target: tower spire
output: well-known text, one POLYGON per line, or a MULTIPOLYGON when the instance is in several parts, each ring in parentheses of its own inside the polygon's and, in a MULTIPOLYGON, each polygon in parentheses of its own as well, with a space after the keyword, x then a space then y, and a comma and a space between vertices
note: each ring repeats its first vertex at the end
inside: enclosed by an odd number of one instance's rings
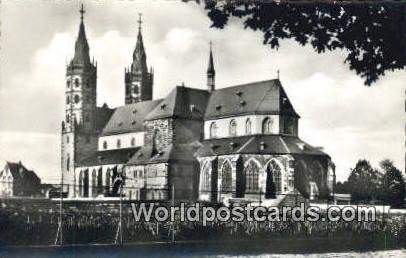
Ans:
POLYGON ((208 91, 214 91, 215 89, 215 72, 213 59, 212 46, 212 41, 209 42, 210 47, 209 60, 207 72, 207 83, 208 91))
POLYGON ((136 44, 133 53, 133 58, 132 63, 130 68, 125 71, 125 103, 129 104, 141 101, 152 100, 153 74, 153 72, 148 72, 148 68, 146 60, 147 59, 146 54, 145 48, 143 43, 142 26, 142 13, 139 13, 137 22, 138 24, 138 32, 136 44))
POLYGON ((135 73, 143 72, 147 72, 146 54, 143 42, 143 38, 141 30, 141 25, 143 22, 141 18, 143 13, 139 13, 139 18, 137 22, 138 24, 138 32, 136 46, 133 53, 133 57, 132 72, 135 73))
POLYGON ((75 52, 74 57, 72 61, 75 64, 80 64, 84 65, 86 64, 90 64, 89 47, 86 36, 84 22, 83 22, 85 10, 83 5, 82 3, 80 10, 79 9, 80 17, 80 23, 78 36, 75 45, 75 52))

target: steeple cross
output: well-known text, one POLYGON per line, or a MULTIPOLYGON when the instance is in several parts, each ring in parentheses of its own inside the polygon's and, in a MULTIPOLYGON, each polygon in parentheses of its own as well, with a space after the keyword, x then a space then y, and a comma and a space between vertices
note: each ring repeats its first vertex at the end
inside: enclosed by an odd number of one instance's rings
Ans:
POLYGON ((277 73, 277 79, 281 78, 280 77, 280 70, 278 68, 277 73))
POLYGON ((81 9, 79 10, 81 17, 80 17, 82 21, 83 19, 83 17, 85 12, 83 4, 81 4, 81 9))
POLYGON ((137 14, 139 15, 139 17, 138 21, 137 21, 139 25, 139 29, 141 29, 142 19, 142 13, 137 14))

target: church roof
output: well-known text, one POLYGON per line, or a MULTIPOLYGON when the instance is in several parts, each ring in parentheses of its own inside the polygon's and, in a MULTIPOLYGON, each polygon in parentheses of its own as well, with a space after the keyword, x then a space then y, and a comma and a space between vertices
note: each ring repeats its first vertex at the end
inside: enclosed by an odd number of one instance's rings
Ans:
POLYGON ((213 139, 203 141, 203 146, 196 153, 197 157, 233 154, 287 154, 310 155, 316 155, 329 156, 319 149, 308 144, 295 136, 279 135, 253 135, 251 136, 246 136, 229 138, 213 139))
POLYGON ((105 103, 102 107, 97 107, 96 110, 96 115, 95 128, 97 132, 101 132, 111 117, 114 111, 114 109, 110 109, 105 103))
POLYGON ((132 132, 138 132, 144 130, 143 123, 146 116, 152 110, 163 100, 159 99, 158 100, 146 101, 130 104, 116 108, 114 112, 104 128, 101 135, 102 136, 117 134, 132 132))
POLYGON ((131 148, 119 149, 99 151, 93 152, 79 160, 78 165, 79 167, 84 166, 94 166, 114 164, 123 164, 127 162, 137 151, 139 147, 135 148, 131 148))
POLYGON ((209 95, 207 91, 198 89, 190 88, 183 86, 176 86, 161 103, 157 106, 146 116, 145 120, 152 120, 172 117, 173 118, 203 119, 206 108, 209 95))
POLYGON ((196 161, 194 154, 201 145, 200 145, 195 142, 190 143, 180 144, 172 144, 163 150, 159 152, 154 152, 152 146, 145 146, 140 149, 127 163, 129 165, 141 165, 146 164, 161 163, 171 161, 196 161))
POLYGON ((299 117, 291 104, 278 79, 274 79, 235 86, 219 89, 212 92, 208 103, 205 115, 205 119, 212 119, 249 114, 286 114, 299 117))

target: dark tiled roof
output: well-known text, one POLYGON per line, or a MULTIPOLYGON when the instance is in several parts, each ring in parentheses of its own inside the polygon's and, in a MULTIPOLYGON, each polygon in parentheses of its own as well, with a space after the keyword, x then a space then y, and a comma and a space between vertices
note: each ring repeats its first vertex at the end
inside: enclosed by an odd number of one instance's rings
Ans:
POLYGON ((193 119, 203 119, 206 108, 209 95, 208 91, 197 89, 189 88, 182 86, 176 86, 168 95, 165 99, 148 114, 145 120, 152 120, 171 117, 193 119))
POLYGON ((276 79, 274 80, 270 80, 246 84, 219 89, 213 92, 210 97, 205 114, 205 119, 210 119, 237 115, 250 114, 288 114, 299 117, 295 111, 281 85, 280 80, 276 79))
POLYGON ((102 132, 102 136, 107 135, 117 134, 131 132, 144 131, 143 124, 144 120, 147 114, 157 106, 162 100, 158 99, 159 100, 145 101, 136 103, 123 106, 116 108, 113 114, 105 127, 102 132))
POLYGON ((27 169, 21 162, 17 163, 10 162, 6 162, 7 167, 8 166, 10 173, 11 173, 14 180, 27 180, 31 182, 36 182, 34 181, 40 182, 40 178, 37 176, 35 172, 27 169))
POLYGON ((316 155, 323 155, 328 156, 327 154, 312 146, 304 142, 297 137, 293 136, 277 135, 254 135, 250 136, 247 136, 231 138, 226 138, 205 140, 202 147, 196 152, 196 156, 208 156, 232 154, 293 154, 316 155))
POLYGON ((139 148, 126 148, 124 149, 120 149, 100 151, 95 152, 88 155, 79 160, 78 165, 79 167, 84 166, 93 166, 113 164, 121 164, 125 163, 136 153, 139 148))
POLYGON ((170 145, 162 151, 158 153, 153 151, 152 147, 149 146, 143 147, 128 161, 127 165, 141 165, 146 164, 161 163, 171 161, 196 161, 194 154, 202 145, 197 142, 193 142, 188 144, 182 144, 170 145))
POLYGON ((114 109, 110 109, 105 103, 102 107, 97 107, 96 112, 96 123, 95 128, 97 132, 101 132, 110 118, 114 111, 114 109))

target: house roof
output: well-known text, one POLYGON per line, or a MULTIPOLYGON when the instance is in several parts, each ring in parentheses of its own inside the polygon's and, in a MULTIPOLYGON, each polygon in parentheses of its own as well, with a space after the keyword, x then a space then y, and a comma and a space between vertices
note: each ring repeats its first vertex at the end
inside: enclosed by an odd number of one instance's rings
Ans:
POLYGON ((247 114, 286 114, 299 117, 290 102, 278 79, 268 80, 219 89, 211 93, 205 115, 205 119, 212 119, 231 116, 247 114))
POLYGON ((17 163, 9 162, 7 160, 6 165, 12 175, 14 181, 15 180, 27 180, 33 182, 35 181, 40 182, 40 179, 33 170, 29 170, 20 162, 17 163))
POLYGON ((158 100, 146 101, 130 104, 116 108, 111 116, 102 132, 101 136, 132 132, 138 132, 144 130, 143 123, 146 116, 152 110, 163 100, 159 99, 158 100))
POLYGON ((319 155, 329 156, 327 154, 321 151, 321 150, 306 143, 297 137, 284 135, 254 135, 250 136, 246 136, 229 138, 213 139, 203 141, 203 146, 194 154, 199 157, 208 156, 234 154, 286 154, 319 155))
POLYGON ((179 118, 196 119, 203 119, 207 104, 209 93, 205 90, 190 88, 183 86, 176 86, 161 103, 152 110, 147 116, 144 120, 152 120, 173 117, 179 118))
POLYGON ((117 164, 121 164, 125 163, 136 153, 139 148, 138 147, 136 148, 130 148, 110 150, 98 151, 91 153, 80 160, 79 159, 78 165, 79 167, 86 166, 95 166, 102 165, 117 164))

